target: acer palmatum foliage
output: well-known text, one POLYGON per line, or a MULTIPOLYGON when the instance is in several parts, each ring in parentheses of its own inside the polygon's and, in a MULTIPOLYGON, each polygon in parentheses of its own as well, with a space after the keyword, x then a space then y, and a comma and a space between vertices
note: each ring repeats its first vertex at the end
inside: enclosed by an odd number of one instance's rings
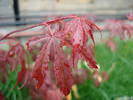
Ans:
POLYGON ((95 71, 94 70, 93 75, 94 82, 97 87, 101 85, 101 83, 108 80, 109 78, 109 77, 108 73, 103 71, 104 72, 96 71, 95 71))
MULTIPOLYGON (((87 17, 83 16, 70 15, 65 17, 58 18, 44 22, 22 29, 14 31, 6 35, 0 39, 1 40, 8 38, 11 35, 17 32, 23 31, 29 29, 40 26, 42 27, 43 34, 40 36, 36 36, 31 38, 26 42, 27 50, 31 52, 35 57, 34 56, 35 64, 32 70, 32 78, 36 80, 36 87, 39 88, 44 84, 45 84, 45 80, 47 76, 46 74, 46 70, 47 70, 51 67, 54 69, 55 77, 58 85, 60 89, 63 93, 64 95, 68 95, 70 92, 71 88, 73 84, 72 68, 77 66, 78 60, 85 60, 91 68, 98 68, 88 45, 88 41, 89 39, 93 41, 94 44, 94 38, 93 34, 94 30, 100 30, 93 22, 87 19, 87 17), (67 47, 72 49, 71 54, 66 53, 63 47, 67 47), (33 52, 36 48, 40 51, 38 55, 34 52, 33 52)), ((18 82, 21 82, 23 78, 21 77, 24 76, 26 72, 25 67, 25 61, 23 55, 24 57, 25 52, 21 46, 17 44, 10 51, 14 50, 13 54, 17 54, 19 57, 22 68, 20 72, 18 74, 18 82)))
POLYGON ((106 45, 110 47, 112 51, 115 51, 117 47, 117 46, 114 40, 112 40, 116 37, 118 37, 122 40, 126 39, 126 37, 130 38, 133 34, 133 26, 132 25, 127 23, 127 22, 120 20, 107 20, 104 22, 108 22, 107 23, 104 27, 104 29, 109 31, 109 36, 107 42, 106 40, 106 45))
POLYGON ((110 46, 111 51, 115 52, 117 50, 117 46, 115 41, 112 39, 108 39, 106 42, 106 44, 109 48, 110 46))
MULTIPOLYGON (((35 88, 35 84, 36 84, 34 80, 32 80, 32 73, 30 70, 27 70, 26 76, 25 80, 27 80, 27 78, 31 78, 30 79, 28 79, 32 81, 28 82, 28 84, 26 84, 26 87, 28 87, 30 91, 31 97, 32 95, 32 100, 39 100, 37 99, 42 100, 70 100, 66 98, 68 97, 65 98, 65 97, 62 92, 60 92, 58 87, 57 86, 55 82, 55 77, 53 73, 54 73, 54 69, 50 68, 49 70, 46 70, 46 75, 47 77, 45 79, 45 84, 44 84, 39 88, 41 89, 37 89, 35 88)), ((80 84, 87 80, 88 78, 88 74, 89 70, 87 69, 80 68, 80 69, 75 67, 72 73, 74 82, 74 86, 73 87, 78 84, 80 84)), ((74 93, 74 96, 76 96, 75 93, 76 91, 72 89, 74 93)))
POLYGON ((133 22, 133 12, 131 12, 127 14, 127 16, 128 20, 132 20, 133 22))
POLYGON ((18 75, 17 84, 23 81, 24 78, 26 73, 26 62, 27 64, 26 59, 27 53, 25 49, 22 44, 19 44, 21 43, 15 40, 9 40, 11 41, 7 40, 6 44, 7 44, 8 47, 9 45, 9 51, 5 51, 6 53, 4 57, 2 58, 6 60, 2 62, 5 63, 5 69, 7 65, 8 64, 11 70, 15 70, 15 69, 17 65, 21 65, 21 69, 18 73, 18 75))
POLYGON ((74 83, 77 84, 81 84, 88 79, 88 76, 89 70, 88 70, 84 68, 75 68, 73 71, 73 78, 74 76, 73 80, 74 78, 74 83))
POLYGON ((5 100, 5 99, 2 93, 0 91, 0 100, 5 100))
MULTIPOLYGON (((12 40, 7 40, 4 42, 2 42, 0 43, 9 47, 9 50, 8 51, 3 49, 3 46, 0 47, 0 65, 1 69, 0 71, 4 74, 0 76, 5 76, 3 75, 7 76, 8 69, 9 70, 13 70, 11 71, 15 70, 16 67, 19 63, 21 66, 23 70, 25 67, 25 60, 24 56, 25 52, 23 47, 20 43, 16 41, 11 39, 12 40)), ((2 80, 6 80, 5 78, 7 78, 6 76, 4 79, 0 79, 2 80)))
POLYGON ((119 38, 123 40, 124 38, 125 40, 126 35, 130 38, 133 34, 133 26, 129 24, 124 21, 120 20, 106 20, 107 23, 104 27, 104 29, 106 29, 110 31, 109 36, 109 38, 113 38, 119 36, 117 37, 121 37, 119 38))
POLYGON ((47 77, 45 79, 45 84, 43 84, 40 88, 40 89, 35 88, 36 83, 34 82, 36 81, 32 80, 32 71, 29 71, 28 69, 26 76, 26 77, 31 78, 29 79, 33 82, 27 82, 29 83, 25 85, 29 88, 30 93, 32 97, 32 100, 39 100, 37 99, 42 100, 64 100, 65 97, 62 92, 61 93, 55 82, 55 77, 53 73, 53 69, 52 68, 48 70, 46 70, 46 73, 45 73, 47 77))

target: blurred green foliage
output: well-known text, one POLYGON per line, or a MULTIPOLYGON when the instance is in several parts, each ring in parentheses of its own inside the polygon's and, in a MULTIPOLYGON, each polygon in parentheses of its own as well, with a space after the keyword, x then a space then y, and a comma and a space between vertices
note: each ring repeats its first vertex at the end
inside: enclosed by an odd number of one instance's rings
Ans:
MULTIPOLYGON (((98 44, 96 47, 96 57, 97 63, 99 63, 101 67, 100 70, 103 71, 109 72, 109 80, 103 83, 98 87, 96 87, 92 78, 93 77, 89 77, 89 78, 84 84, 78 85, 78 90, 80 97, 78 100, 126 100, 128 99, 124 99, 126 96, 130 100, 131 96, 133 99, 133 40, 129 40, 125 41, 117 40, 117 50, 116 52, 112 52, 108 47, 103 44, 98 44), (114 64, 114 67, 111 66, 114 64)), ((77 100, 74 97, 73 95, 73 100, 77 100)))
POLYGON ((0 80, 0 91, 4 96, 5 100, 31 100, 31 98, 28 93, 28 89, 24 87, 25 88, 19 89, 19 86, 17 86, 15 87, 16 82, 17 78, 17 72, 15 71, 11 72, 10 70, 8 73, 8 77, 6 81, 5 82, 1 82, 0 80))
MULTIPOLYGON (((130 97, 133 96, 133 40, 122 41, 118 40, 120 41, 117 41, 117 51, 115 52, 113 52, 107 47, 103 44, 98 44, 96 47, 96 58, 97 62, 101 65, 100 70, 103 71, 109 72, 109 80, 103 83, 98 87, 96 87, 92 78, 90 74, 90 76, 88 80, 84 83, 80 85, 78 85, 78 90, 80 97, 81 98, 77 99, 73 96, 73 100, 123 100, 118 98, 130 97), (114 63, 115 67, 111 67, 114 63)), ((28 89, 25 87, 21 89, 18 89, 18 86, 14 88, 16 82, 17 76, 17 72, 13 71, 13 72, 8 71, 8 78, 6 82, 4 83, 0 81, 0 90, 4 95, 6 98, 6 100, 31 100, 31 97, 29 96, 28 89)), ((81 66, 84 67, 85 67, 85 65, 81 66)))

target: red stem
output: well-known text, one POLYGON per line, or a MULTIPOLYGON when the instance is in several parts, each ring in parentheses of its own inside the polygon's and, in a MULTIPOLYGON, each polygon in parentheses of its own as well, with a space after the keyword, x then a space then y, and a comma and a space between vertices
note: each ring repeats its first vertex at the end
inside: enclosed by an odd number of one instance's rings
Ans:
POLYGON ((56 19, 45 22, 38 24, 33 25, 28 27, 17 30, 11 32, 7 34, 1 38, 0 37, 0 41, 6 38, 15 33, 23 31, 34 28, 40 26, 46 25, 47 27, 48 24, 52 24, 57 22, 63 20, 71 18, 78 17, 74 15, 70 15, 70 16, 58 18, 56 19))
POLYGON ((42 24, 37 24, 24 28, 17 30, 11 32, 1 38, 0 37, 0 41, 6 38, 15 33, 27 30, 33 28, 44 25, 45 24, 40 23, 42 24))

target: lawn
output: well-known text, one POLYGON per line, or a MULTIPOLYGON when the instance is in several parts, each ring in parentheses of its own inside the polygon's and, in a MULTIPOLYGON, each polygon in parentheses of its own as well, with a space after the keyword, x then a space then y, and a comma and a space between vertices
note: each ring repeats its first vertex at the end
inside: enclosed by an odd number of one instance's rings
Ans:
MULTIPOLYGON (((96 87, 92 79, 93 78, 89 78, 84 84, 80 85, 78 85, 78 91, 80 95, 80 99, 78 100, 133 100, 130 98, 133 98, 133 40, 122 41, 118 40, 120 41, 117 41, 117 50, 116 52, 112 52, 108 47, 102 44, 98 44, 96 47, 96 59, 98 63, 99 63, 101 67, 100 70, 103 71, 109 72, 109 80, 103 83, 98 87, 96 87), (112 68, 112 63, 115 66, 113 67, 112 68)), ((74 96, 73 95, 73 100, 75 100, 74 96)))
MULTIPOLYGON (((89 72, 89 77, 87 81, 82 84, 77 86, 80 97, 79 99, 76 99, 73 94, 72 99, 73 100, 133 100, 130 98, 133 98, 133 40, 131 39, 129 40, 123 41, 121 40, 117 40, 117 50, 116 52, 112 52, 108 47, 103 44, 100 44, 96 45, 96 54, 95 56, 97 61, 100 66, 100 70, 108 72, 109 76, 109 80, 108 80, 100 85, 99 87, 96 87, 90 73, 89 72), (113 64, 113 68, 112 66, 113 64)), ((20 89, 18 89, 14 88, 14 83, 15 85, 17 73, 15 72, 9 72, 8 81, 5 83, 0 82, 0 89, 2 93, 6 96, 6 100, 31 100, 31 97, 28 95, 27 90, 26 88, 20 89)))

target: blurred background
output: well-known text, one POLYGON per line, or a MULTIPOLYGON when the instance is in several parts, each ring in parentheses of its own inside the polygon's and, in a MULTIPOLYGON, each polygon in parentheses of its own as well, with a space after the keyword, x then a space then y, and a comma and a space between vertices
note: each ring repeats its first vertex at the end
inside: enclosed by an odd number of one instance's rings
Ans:
POLYGON ((125 18, 124 15, 132 11, 133 9, 133 0, 0 0, 0 26, 15 25, 14 19, 16 19, 19 25, 20 24, 31 24, 39 22, 45 19, 46 16, 51 15, 56 15, 61 16, 59 15, 77 14, 92 14, 100 16, 102 16, 102 18, 107 18, 114 17, 121 18, 125 18))
MULTIPOLYGON (((0 0, 0 36, 2 36, 14 30, 22 28, 26 26, 39 23, 46 20, 51 16, 63 16, 71 14, 84 15, 86 15, 91 16, 92 20, 101 28, 103 28, 106 23, 105 19, 106 20, 111 19, 120 20, 125 22, 131 25, 133 25, 133 21, 129 20, 128 21, 127 15, 128 13, 132 13, 133 11, 133 0, 0 0)), ((99 82, 100 85, 95 84, 95 80, 93 76, 94 73, 89 74, 90 76, 89 77, 83 84, 77 85, 78 96, 74 96, 75 92, 72 92, 72 97, 67 100, 133 100, 133 47, 133 38, 124 40, 123 41, 117 38, 114 39, 116 43, 111 43, 111 47, 116 49, 117 48, 117 50, 113 51, 104 44, 100 42, 104 42, 102 41, 99 42, 99 37, 97 40, 97 34, 95 34, 97 43, 96 48, 95 47, 96 54, 95 56, 96 60, 101 67, 101 73, 103 72, 107 72, 108 79, 106 82, 100 83, 99 82), (116 46, 117 43, 117 47, 116 46)), ((14 86, 12 80, 12 79, 16 80, 16 73, 10 73, 9 76, 9 81, 5 84, 0 83, 0 94, 2 90, 3 91, 4 96, 8 98, 7 100, 27 100, 31 100, 31 98, 26 91, 28 91, 27 89, 17 90, 12 91, 14 90, 8 91, 14 86), (20 99, 19 99, 18 99, 18 94, 20 99), (12 83, 11 85, 10 87, 10 83, 12 83)), ((15 36, 23 42, 28 38, 34 35, 34 30, 33 28, 32 32, 21 32, 16 34, 15 36)), ((109 31, 105 30, 102 31, 103 37, 103 39, 107 40, 109 31)), ((82 67, 87 66, 81 64, 82 67)), ((102 76, 98 74, 98 76, 103 77, 102 76)), ((1 98, 1 93, 0 96, 1 98)))
POLYGON ((133 8, 133 0, 0 0, 0 33, 1 34, 7 33, 9 31, 15 28, 11 26, 21 26, 22 27, 24 25, 35 24, 45 20, 49 17, 47 16, 61 16, 70 14, 87 15, 93 15, 98 16, 98 19, 110 19, 108 18, 117 19, 126 19, 126 14, 132 12, 133 8), (8 29, 8 30, 6 29, 1 28, 1 27, 5 26, 9 28, 8 29))

